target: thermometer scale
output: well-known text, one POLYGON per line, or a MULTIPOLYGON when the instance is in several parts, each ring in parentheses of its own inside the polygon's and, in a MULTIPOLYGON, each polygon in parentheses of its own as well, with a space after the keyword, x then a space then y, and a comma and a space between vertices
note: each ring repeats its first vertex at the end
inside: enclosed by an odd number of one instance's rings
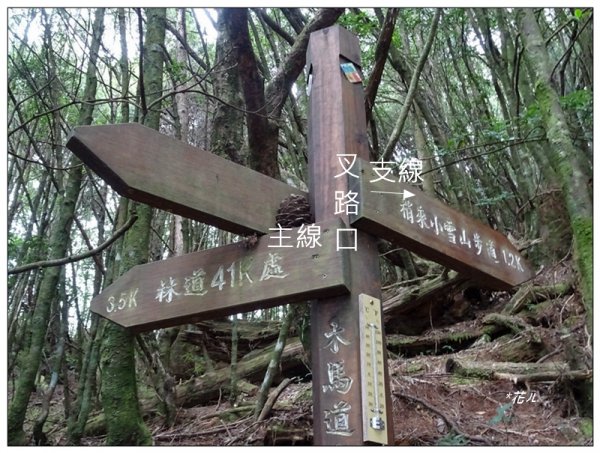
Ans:
POLYGON ((383 330, 381 324, 381 304, 380 300, 361 293, 359 297, 361 372, 364 440, 381 444, 387 444, 385 383, 384 376, 384 348, 383 330))

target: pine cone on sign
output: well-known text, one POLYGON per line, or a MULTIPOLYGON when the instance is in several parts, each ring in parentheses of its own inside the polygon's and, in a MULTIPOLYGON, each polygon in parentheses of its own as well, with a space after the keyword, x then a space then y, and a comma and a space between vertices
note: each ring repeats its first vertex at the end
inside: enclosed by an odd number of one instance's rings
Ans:
POLYGON ((293 194, 283 200, 278 210, 276 217, 277 224, 285 228, 299 227, 305 224, 310 224, 314 223, 314 219, 311 213, 309 204, 305 197, 293 194))

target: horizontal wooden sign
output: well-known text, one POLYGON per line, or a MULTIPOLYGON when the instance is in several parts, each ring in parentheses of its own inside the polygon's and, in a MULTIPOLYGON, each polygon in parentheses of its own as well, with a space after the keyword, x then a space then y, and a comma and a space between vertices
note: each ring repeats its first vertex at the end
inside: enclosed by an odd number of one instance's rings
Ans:
POLYGON ((351 224, 361 230, 388 240, 399 246, 423 256, 469 276, 483 284, 496 289, 508 289, 531 278, 533 273, 529 265, 514 246, 504 235, 426 195, 421 191, 406 184, 391 180, 391 176, 382 177, 383 171, 378 172, 366 161, 357 159, 353 172, 358 178, 349 177, 352 191, 357 192, 359 203, 356 215, 350 215, 351 224), (406 198, 405 191, 409 191, 412 196, 406 198))
POLYGON ((120 325, 135 331, 143 331, 189 323, 284 304, 341 295, 349 292, 345 254, 350 252, 343 249, 337 252, 336 231, 341 222, 335 221, 326 226, 317 224, 321 232, 318 243, 313 243, 314 247, 298 247, 295 239, 300 229, 285 231, 281 235, 292 239, 284 242, 271 235, 262 236, 256 245, 249 249, 243 243, 239 243, 136 266, 126 273, 91 301, 92 311, 120 325))
POLYGON ((305 193, 279 181, 210 153, 191 146, 136 123, 115 125, 76 127, 71 133, 66 146, 122 196, 239 234, 253 233, 267 233, 269 228, 275 225, 276 214, 282 200, 292 194, 305 195, 305 193))

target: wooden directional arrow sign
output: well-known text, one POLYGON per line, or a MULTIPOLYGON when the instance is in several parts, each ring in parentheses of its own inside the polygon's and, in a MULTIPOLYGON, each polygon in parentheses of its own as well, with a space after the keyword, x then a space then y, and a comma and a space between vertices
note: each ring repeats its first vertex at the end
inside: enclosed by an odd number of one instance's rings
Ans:
POLYGON ((282 304, 342 295, 348 293, 347 250, 337 251, 336 229, 341 226, 341 222, 336 221, 318 225, 321 234, 314 248, 298 247, 299 229, 286 230, 273 236, 262 236, 256 245, 248 250, 242 242, 134 267, 92 300, 91 307, 92 311, 118 324, 136 331, 143 331, 189 323, 282 304), (279 236, 289 238, 282 241, 279 236))
POLYGON ((283 183, 237 164, 164 135, 139 124, 133 123, 117 125, 76 127, 65 145, 121 195, 192 219, 201 221, 231 232, 241 234, 254 232, 267 233, 269 228, 276 225, 275 216, 282 200, 292 194, 307 195, 283 183))
POLYGON ((390 241, 400 246, 469 276, 493 288, 506 289, 519 284, 531 278, 533 274, 528 264, 509 240, 500 233, 424 194, 419 190, 405 184, 392 180, 393 176, 361 159, 357 159, 353 172, 358 178, 349 177, 351 190, 358 193, 359 206, 357 214, 351 216, 351 222, 354 227, 390 241))

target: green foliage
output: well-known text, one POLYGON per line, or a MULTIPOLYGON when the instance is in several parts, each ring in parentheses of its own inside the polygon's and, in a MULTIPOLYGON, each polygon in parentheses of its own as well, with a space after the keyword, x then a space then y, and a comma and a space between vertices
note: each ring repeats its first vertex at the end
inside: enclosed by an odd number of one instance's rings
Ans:
POLYGON ((508 403, 498 407, 496 411, 496 415, 491 419, 490 418, 489 424, 492 426, 502 423, 507 424, 512 421, 512 411, 513 403, 508 403))
POLYGON ((350 10, 337 21, 343 26, 357 35, 360 40, 362 65, 366 73, 369 72, 368 68, 373 64, 374 58, 375 46, 380 27, 378 19, 368 10, 362 10, 358 11, 350 10))
MULTIPOLYGON (((414 30, 423 28, 424 24, 428 24, 430 23, 433 16, 433 9, 415 8, 403 8, 401 11, 402 22, 407 26, 407 30, 414 30)), ((428 25, 424 26, 428 28, 428 25)))
POLYGON ((356 11, 350 10, 340 18, 338 22, 343 26, 359 36, 366 36, 378 31, 378 21, 364 10, 356 11))
POLYGON ((566 95, 561 98, 561 106, 564 108, 568 108, 576 110, 584 110, 586 111, 591 110, 593 102, 593 93, 589 90, 585 89, 581 89, 572 92, 566 95))
POLYGON ((193 372, 195 376, 200 376, 204 374, 207 370, 206 363, 203 357, 199 356, 195 351, 187 351, 183 353, 181 358, 183 362, 193 366, 193 372))
POLYGON ((573 13, 573 15, 569 16, 569 18, 578 22, 584 22, 591 16, 592 12, 593 11, 589 8, 583 10, 579 8, 576 8, 573 13))
POLYGON ((481 133, 483 138, 489 141, 503 141, 509 139, 509 130, 505 121, 496 118, 489 124, 489 128, 483 129, 481 133))
POLYGON ((457 434, 454 430, 452 430, 437 441, 437 445, 442 446, 459 446, 468 445, 468 440, 465 436, 461 434, 457 434))
POLYGON ((590 140, 592 139, 593 121, 593 91, 586 89, 580 89, 567 94, 559 99, 562 108, 575 113, 584 127, 584 128, 590 131, 588 135, 590 140))
POLYGON ((8 239, 7 252, 9 260, 11 256, 15 256, 18 252, 24 245, 25 241, 20 237, 12 232, 8 232, 8 239))
POLYGON ((474 204, 477 206, 495 206, 500 204, 507 200, 513 199, 515 197, 513 193, 503 190, 495 195, 487 195, 483 189, 478 187, 475 190, 478 196, 477 202, 474 204))
POLYGON ((586 438, 590 438, 590 440, 593 436, 593 420, 590 418, 583 418, 580 422, 579 426, 582 433, 586 438))
POLYGON ((186 75, 185 71, 187 66, 183 62, 179 60, 174 59, 171 60, 169 65, 167 65, 166 70, 171 73, 174 79, 180 82, 183 81, 186 75))
POLYGON ((540 108, 538 103, 534 103, 527 106, 521 113, 520 118, 523 124, 528 124, 536 125, 541 123, 542 117, 540 108))

